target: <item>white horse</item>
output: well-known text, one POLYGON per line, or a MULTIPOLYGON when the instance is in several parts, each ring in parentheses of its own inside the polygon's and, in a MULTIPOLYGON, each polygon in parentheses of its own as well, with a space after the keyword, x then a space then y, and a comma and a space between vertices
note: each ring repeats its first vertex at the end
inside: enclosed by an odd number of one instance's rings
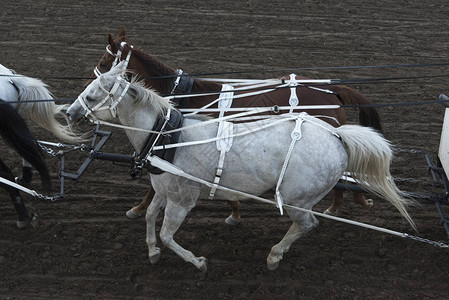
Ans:
MULTIPOLYGON (((294 241, 317 225, 318 221, 311 212, 295 209, 297 208, 310 209, 332 189, 345 170, 351 171, 364 188, 390 201, 414 228, 414 224, 406 210, 407 201, 399 196, 397 188, 391 180, 389 169, 392 152, 390 145, 382 136, 371 129, 355 125, 346 125, 335 128, 316 118, 303 114, 287 114, 260 121, 233 125, 233 140, 231 149, 226 153, 219 187, 214 198, 220 200, 238 200, 247 199, 246 194, 260 195, 277 186, 277 199, 287 212, 293 223, 283 239, 272 247, 267 259, 267 265, 270 270, 276 269, 283 255, 294 241), (235 194, 230 189, 240 191, 235 194), (283 179, 279 180, 282 173, 283 179)), ((150 176, 156 194, 147 211, 147 242, 150 260, 153 264, 160 258, 160 249, 156 247, 155 222, 160 210, 166 208, 160 235, 162 242, 186 261, 190 262, 203 271, 207 270, 205 258, 196 256, 176 243, 173 237, 190 210, 194 207, 199 199, 208 199, 211 188, 201 183, 214 181, 220 154, 217 150, 215 142, 219 125, 211 121, 185 117, 179 141, 185 146, 177 148, 172 165, 166 168, 175 171, 150 176), (176 176, 188 173, 188 178, 176 176)), ((173 107, 169 102, 133 79, 130 84, 123 76, 125 70, 122 63, 92 82, 69 108, 67 113, 72 122, 84 116, 132 127, 150 130, 158 119, 164 117, 173 107)), ((128 128, 124 129, 135 150, 140 152, 147 137, 147 133, 128 128)))
MULTIPOLYGON (((70 125, 62 125, 56 118, 57 116, 65 118, 65 113, 61 110, 66 106, 62 105, 55 105, 54 101, 48 101, 53 99, 52 94, 47 90, 47 85, 40 80, 20 75, 0 64, 0 100, 10 103, 19 113, 23 118, 30 119, 42 128, 46 129, 59 138, 65 141, 70 142, 80 141, 79 137, 71 131, 70 125), (29 100, 43 100, 36 102, 32 102, 29 100)), ((23 159, 23 167, 22 183, 27 184, 31 181, 31 165, 23 159)))

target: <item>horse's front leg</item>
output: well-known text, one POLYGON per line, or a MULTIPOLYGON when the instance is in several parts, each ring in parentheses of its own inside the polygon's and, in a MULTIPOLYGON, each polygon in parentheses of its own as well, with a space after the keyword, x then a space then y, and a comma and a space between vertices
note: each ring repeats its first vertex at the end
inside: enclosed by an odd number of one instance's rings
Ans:
POLYGON ((173 237, 176 232, 179 228, 191 208, 182 206, 169 201, 166 206, 164 219, 160 234, 161 239, 164 245, 169 248, 186 261, 192 263, 199 269, 204 272, 208 270, 207 269, 206 258, 202 257, 197 257, 191 252, 183 248, 177 243, 174 241, 173 237))
POLYGON ((157 241, 156 232, 156 227, 155 223, 160 211, 164 208, 166 202, 165 198, 158 196, 160 195, 155 195, 152 201, 147 210, 146 217, 147 231, 146 242, 148 247, 150 262, 153 264, 159 260, 160 256, 160 249, 156 245, 157 241))
POLYGON ((126 216, 129 218, 134 219, 140 217, 147 209, 152 201, 153 198, 155 194, 154 190, 151 186, 144 198, 139 205, 136 206, 127 211, 126 216))

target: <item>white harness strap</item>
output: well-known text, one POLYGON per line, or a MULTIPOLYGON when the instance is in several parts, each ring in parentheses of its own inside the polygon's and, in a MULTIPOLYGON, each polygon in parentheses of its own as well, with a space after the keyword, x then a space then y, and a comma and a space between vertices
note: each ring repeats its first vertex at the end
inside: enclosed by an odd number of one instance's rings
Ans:
MULTIPOLYGON (((224 163, 226 152, 228 152, 232 146, 233 123, 220 120, 217 133, 217 138, 219 138, 216 142, 217 149, 220 153, 218 165, 212 187, 209 195, 209 199, 212 199, 214 196, 220 181, 223 170, 224 163)), ((219 118, 223 118, 226 111, 226 108, 230 108, 232 105, 232 101, 234 96, 233 87, 227 84, 223 84, 222 91, 230 91, 221 93, 219 98, 218 104, 218 108, 220 108, 219 118)))
POLYGON ((224 108, 230 108, 232 105, 234 94, 233 89, 235 88, 232 86, 227 84, 223 84, 222 87, 222 92, 218 100, 218 108, 220 109, 219 118, 222 118, 227 110, 224 108))
POLYGON ((120 86, 120 84, 123 79, 122 75, 118 75, 114 84, 114 85, 110 91, 105 90, 103 86, 100 86, 107 94, 103 100, 93 107, 89 108, 84 98, 80 98, 80 104, 86 111, 85 117, 87 117, 96 111, 100 111, 109 109, 111 114, 114 118, 117 116, 116 111, 116 106, 120 103, 124 96, 127 92, 130 86, 130 82, 125 81, 125 86, 122 92, 118 98, 114 100, 114 96, 120 86), (109 99, 112 102, 107 106, 103 106, 109 99))
POLYGON ((292 107, 289 112, 290 113, 294 112, 293 111, 293 107, 295 106, 298 106, 299 102, 299 100, 296 93, 296 88, 298 84, 296 80, 296 75, 292 73, 291 75, 290 73, 290 81, 289 83, 291 94, 290 93, 289 103, 292 107))
POLYGON ((218 165, 216 171, 215 177, 209 195, 209 199, 212 199, 214 196, 220 181, 223 170, 224 162, 226 153, 231 149, 233 140, 233 123, 224 121, 219 123, 217 134, 217 138, 220 138, 216 142, 217 149, 220 153, 218 165))
POLYGON ((295 127, 291 133, 292 142, 291 143, 289 148, 283 165, 281 171, 276 187, 275 194, 275 198, 277 202, 277 206, 280 210, 280 214, 283 215, 283 201, 282 196, 279 190, 279 188, 282 182, 287 167, 293 150, 296 143, 296 142, 302 138, 301 127, 301 126, 305 119, 303 117, 305 113, 300 113, 300 115, 295 119, 296 123, 295 127))

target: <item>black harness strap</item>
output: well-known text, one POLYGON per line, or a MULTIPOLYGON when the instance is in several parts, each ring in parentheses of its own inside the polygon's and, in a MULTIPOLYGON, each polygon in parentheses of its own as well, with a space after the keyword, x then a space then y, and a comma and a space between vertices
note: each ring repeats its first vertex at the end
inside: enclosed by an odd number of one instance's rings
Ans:
MULTIPOLYGON (((193 87, 194 81, 194 79, 186 74, 187 73, 179 75, 180 77, 179 83, 177 85, 173 91, 174 96, 175 95, 187 95, 191 93, 193 87)), ((177 99, 175 97, 174 101, 177 105, 178 108, 187 108, 190 100, 190 96, 185 98, 181 98, 177 99)))
MULTIPOLYGON (((150 148, 157 146, 163 146, 167 144, 173 144, 178 142, 181 131, 178 131, 171 134, 164 134, 163 131, 168 131, 182 127, 184 118, 182 114, 178 110, 172 109, 170 114, 170 118, 168 121, 163 118, 159 118, 152 130, 155 131, 161 132, 161 134, 155 134, 151 133, 148 137, 141 152, 140 153, 137 158, 140 160, 145 159, 148 153, 152 156, 154 155, 159 157, 169 162, 173 161, 176 150, 176 148, 165 149, 154 151, 150 148)), ((164 172, 158 168, 154 167, 149 164, 147 167, 148 172, 152 174, 160 174, 164 172)))

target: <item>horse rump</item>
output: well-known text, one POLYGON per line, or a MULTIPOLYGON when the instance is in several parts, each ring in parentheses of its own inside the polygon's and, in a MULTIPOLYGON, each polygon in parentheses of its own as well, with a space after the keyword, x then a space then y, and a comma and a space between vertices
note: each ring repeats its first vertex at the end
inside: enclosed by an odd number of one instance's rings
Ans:
POLYGON ((359 121, 360 125, 373 128, 379 132, 382 133, 381 119, 379 113, 374 107, 366 106, 364 105, 371 105, 372 103, 368 98, 361 93, 353 89, 346 86, 339 85, 335 85, 330 88, 332 91, 336 92, 339 99, 344 105, 358 105, 359 115, 359 121))

